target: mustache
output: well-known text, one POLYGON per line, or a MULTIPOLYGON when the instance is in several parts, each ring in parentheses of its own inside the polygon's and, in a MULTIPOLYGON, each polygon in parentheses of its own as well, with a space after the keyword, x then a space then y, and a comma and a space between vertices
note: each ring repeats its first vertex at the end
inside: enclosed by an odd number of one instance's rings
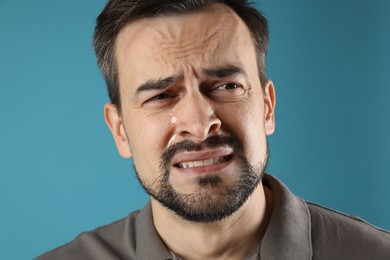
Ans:
POLYGON ((243 153, 241 144, 238 138, 234 136, 230 135, 214 135, 209 137, 202 142, 198 143, 188 140, 184 140, 178 143, 173 144, 165 150, 161 157, 161 165, 163 169, 168 169, 169 166, 173 158, 177 153, 182 152, 199 151, 203 149, 210 148, 222 147, 226 146, 231 147, 236 154, 241 157, 243 153))

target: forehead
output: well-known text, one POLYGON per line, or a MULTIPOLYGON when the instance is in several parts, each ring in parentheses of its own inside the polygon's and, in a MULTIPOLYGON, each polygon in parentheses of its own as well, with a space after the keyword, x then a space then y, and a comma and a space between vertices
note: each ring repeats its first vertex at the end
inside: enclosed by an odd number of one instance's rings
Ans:
POLYGON ((186 70, 199 71, 216 66, 231 65, 241 66, 250 59, 250 63, 256 62, 254 46, 248 29, 242 20, 228 7, 222 4, 216 4, 200 11, 182 15, 165 16, 154 18, 145 18, 131 23, 124 27, 119 34, 116 43, 116 57, 118 69, 120 86, 124 84, 128 86, 139 84, 148 79, 156 79, 177 74, 183 74, 186 70))

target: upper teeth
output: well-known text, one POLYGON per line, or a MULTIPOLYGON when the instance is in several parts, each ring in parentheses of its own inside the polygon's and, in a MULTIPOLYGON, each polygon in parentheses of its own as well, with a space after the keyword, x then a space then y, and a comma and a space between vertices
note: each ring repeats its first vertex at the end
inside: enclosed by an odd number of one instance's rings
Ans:
MULTIPOLYGON (((214 164, 218 162, 220 162, 220 157, 215 158, 205 160, 193 161, 179 163, 179 167, 184 168, 198 167, 203 166, 208 166, 214 164)), ((222 156, 221 159, 223 158, 222 156)))

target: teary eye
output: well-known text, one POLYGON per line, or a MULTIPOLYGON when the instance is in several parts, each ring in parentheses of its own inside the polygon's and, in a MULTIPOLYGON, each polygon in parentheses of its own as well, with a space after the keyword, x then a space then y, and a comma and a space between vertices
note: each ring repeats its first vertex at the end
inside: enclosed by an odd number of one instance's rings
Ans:
POLYGON ((158 94, 156 92, 156 95, 151 97, 145 101, 142 104, 148 107, 161 108, 168 106, 173 105, 176 100, 177 100, 178 94, 176 93, 166 92, 165 92, 158 94))

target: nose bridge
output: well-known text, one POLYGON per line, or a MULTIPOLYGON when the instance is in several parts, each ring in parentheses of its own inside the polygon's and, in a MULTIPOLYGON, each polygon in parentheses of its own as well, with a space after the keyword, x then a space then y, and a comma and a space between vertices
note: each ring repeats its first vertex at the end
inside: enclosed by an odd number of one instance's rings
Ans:
POLYGON ((186 137, 191 136, 196 139, 200 141, 206 139, 210 132, 219 130, 221 124, 220 120, 216 116, 211 101, 198 90, 196 91, 188 91, 185 96, 182 100, 180 105, 177 109, 175 113, 176 119, 176 131, 178 134, 186 137))

